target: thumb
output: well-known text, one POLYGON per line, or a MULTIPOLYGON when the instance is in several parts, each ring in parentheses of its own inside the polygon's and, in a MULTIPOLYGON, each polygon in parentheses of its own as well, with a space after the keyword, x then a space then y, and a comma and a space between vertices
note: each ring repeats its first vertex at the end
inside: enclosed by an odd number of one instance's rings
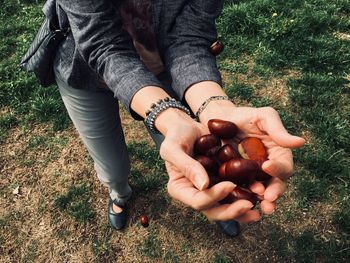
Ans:
POLYGON ((260 121, 262 130, 264 130, 273 140, 277 144, 282 147, 289 148, 299 148, 305 144, 305 139, 300 137, 289 134, 283 125, 279 115, 277 111, 270 107, 265 107, 267 108, 262 108, 259 117, 260 121))
POLYGON ((173 164, 185 177, 189 179, 198 190, 203 190, 207 188, 209 184, 209 178, 203 166, 199 162, 192 158, 178 145, 174 143, 169 142, 165 140, 162 144, 160 150, 160 154, 163 160, 167 161, 173 164))

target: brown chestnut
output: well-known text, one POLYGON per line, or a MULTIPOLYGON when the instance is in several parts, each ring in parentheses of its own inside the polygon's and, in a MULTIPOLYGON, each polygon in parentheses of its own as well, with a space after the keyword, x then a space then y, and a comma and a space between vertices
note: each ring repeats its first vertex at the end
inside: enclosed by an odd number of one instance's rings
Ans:
POLYGON ((211 157, 216 158, 217 153, 221 147, 220 146, 216 146, 211 148, 206 152, 206 156, 207 156, 211 157))
POLYGON ((142 226, 147 227, 149 226, 149 220, 147 216, 145 215, 141 215, 139 219, 142 226))
POLYGON ((218 176, 215 176, 209 175, 209 183, 208 188, 209 188, 220 182, 218 178, 216 177, 218 176))
POLYGON ((259 166, 261 166, 263 162, 267 161, 267 152, 265 147, 261 140, 257 138, 253 137, 248 137, 244 139, 238 144, 238 150, 241 155, 244 159, 249 159, 258 162, 259 166))
POLYGON ((195 156, 194 159, 195 159, 204 167, 206 171, 211 172, 216 172, 218 166, 216 162, 213 158, 207 156, 199 155, 197 156, 195 156))
POLYGON ((239 158, 240 156, 238 152, 233 146, 229 144, 226 144, 220 148, 217 153, 217 157, 221 164, 222 163, 226 162, 234 158, 239 158))
POLYGON ((234 137, 237 133, 238 132, 238 128, 233 122, 221 120, 219 119, 212 119, 208 121, 208 127, 211 133, 216 135, 222 139, 230 139, 234 137))
POLYGON ((215 56, 219 55, 222 51, 223 51, 224 47, 223 43, 219 41, 215 41, 210 47, 209 49, 211 53, 215 56))
POLYGON ((255 206, 259 199, 256 194, 247 189, 239 187, 236 187, 233 191, 222 200, 219 202, 225 204, 229 204, 242 199, 250 201, 254 206, 255 206))
POLYGON ((256 178, 256 174, 260 171, 260 168, 258 164, 254 161, 241 158, 235 158, 237 159, 232 159, 226 163, 225 170, 225 174, 224 178, 220 178, 221 180, 225 180, 230 181, 238 185, 249 185, 256 178))
POLYGON ((204 135, 197 139, 194 145, 194 151, 195 153, 200 155, 204 155, 212 148, 217 146, 221 146, 221 141, 219 137, 213 134, 206 134, 208 135, 204 135))
POLYGON ((218 177, 221 181, 225 181, 221 179, 226 177, 226 164, 228 163, 224 162, 226 163, 221 164, 218 170, 218 177))
POLYGON ((272 178, 271 176, 262 170, 260 170, 256 175, 256 176, 255 180, 260 181, 266 181, 272 178))

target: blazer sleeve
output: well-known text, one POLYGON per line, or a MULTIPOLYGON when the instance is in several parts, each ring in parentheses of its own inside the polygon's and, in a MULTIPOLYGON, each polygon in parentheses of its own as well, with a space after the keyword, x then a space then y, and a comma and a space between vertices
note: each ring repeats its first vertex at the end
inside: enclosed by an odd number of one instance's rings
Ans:
POLYGON ((182 98, 187 88, 196 83, 207 80, 216 82, 222 86, 221 76, 216 64, 216 57, 209 52, 210 45, 217 39, 217 34, 215 22, 216 18, 220 15, 223 7, 223 0, 192 0, 183 2, 186 3, 183 5, 171 26, 168 27, 165 39, 163 43, 165 52, 163 54, 163 58, 167 69, 171 74, 173 82, 173 88, 179 97, 182 98))
POLYGON ((161 87, 161 83, 157 79, 145 66, 134 48, 131 38, 126 31, 122 27, 122 18, 117 14, 117 9, 110 0, 57 0, 58 5, 62 8, 67 15, 77 50, 88 64, 106 83, 113 92, 115 97, 119 99, 129 110, 131 99, 138 90, 149 85, 161 87))

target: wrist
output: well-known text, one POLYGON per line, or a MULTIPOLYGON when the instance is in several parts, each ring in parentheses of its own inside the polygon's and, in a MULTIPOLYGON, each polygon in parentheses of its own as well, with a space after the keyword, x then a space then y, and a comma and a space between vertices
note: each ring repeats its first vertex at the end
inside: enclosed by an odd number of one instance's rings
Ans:
POLYGON ((227 114, 227 113, 232 111, 233 110, 231 109, 236 107, 232 101, 228 100, 219 100, 215 101, 210 101, 208 105, 205 108, 199 115, 199 121, 204 124, 206 125, 209 120, 212 119, 218 119, 216 118, 224 119, 227 114))
POLYGON ((207 101, 212 97, 222 97, 227 96, 220 85, 218 83, 211 81, 203 81, 193 85, 186 90, 185 97, 186 101, 194 113, 197 113, 198 111, 205 102, 208 101, 207 104, 204 108, 200 110, 199 118, 200 122, 204 123, 211 118, 216 118, 221 115, 224 116, 226 109, 230 108, 235 107, 233 102, 224 99, 207 101))
POLYGON ((167 136, 166 135, 170 129, 174 128, 174 125, 178 126, 185 122, 191 122, 193 121, 189 115, 185 112, 182 110, 175 108, 168 108, 160 113, 155 120, 155 121, 154 125, 159 132, 165 136, 167 136))

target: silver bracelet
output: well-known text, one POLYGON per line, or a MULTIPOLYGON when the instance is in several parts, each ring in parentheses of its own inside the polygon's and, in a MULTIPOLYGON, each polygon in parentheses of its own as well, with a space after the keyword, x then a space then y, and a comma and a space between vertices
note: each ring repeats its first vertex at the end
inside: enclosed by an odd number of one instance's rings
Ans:
POLYGON ((161 133, 156 129, 155 125, 155 121, 158 116, 165 110, 169 108, 176 108, 181 110, 188 114, 190 116, 191 114, 189 109, 184 106, 178 101, 173 98, 167 98, 163 100, 161 100, 156 104, 152 104, 151 108, 146 114, 147 116, 145 120, 145 123, 151 132, 156 133, 161 133))
POLYGON ((197 111, 195 115, 195 116, 197 120, 198 122, 199 120, 199 116, 211 101, 220 100, 230 100, 228 96, 211 96, 211 97, 204 101, 197 111))

